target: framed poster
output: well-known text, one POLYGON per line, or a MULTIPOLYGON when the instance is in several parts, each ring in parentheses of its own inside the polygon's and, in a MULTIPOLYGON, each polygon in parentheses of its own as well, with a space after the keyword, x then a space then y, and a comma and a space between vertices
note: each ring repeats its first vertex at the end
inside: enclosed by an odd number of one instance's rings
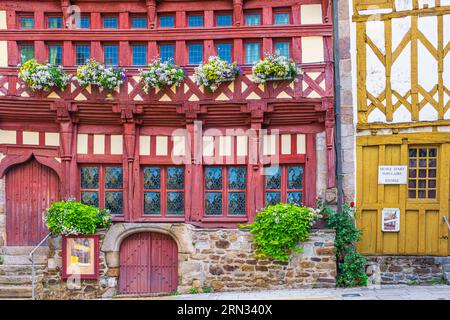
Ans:
POLYGON ((98 279, 99 273, 99 235, 75 235, 73 236, 63 236, 62 241, 62 259, 63 265, 62 272, 62 276, 65 280, 70 277, 76 277, 80 279, 98 279))
POLYGON ((400 209, 398 208, 383 208, 382 211, 382 231, 385 232, 399 232, 400 230, 400 209))

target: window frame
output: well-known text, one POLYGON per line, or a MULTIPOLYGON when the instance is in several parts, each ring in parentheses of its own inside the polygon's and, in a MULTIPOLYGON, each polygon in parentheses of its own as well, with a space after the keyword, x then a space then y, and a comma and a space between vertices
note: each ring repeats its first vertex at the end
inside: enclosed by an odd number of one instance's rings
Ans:
POLYGON ((119 16, 114 14, 103 14, 101 17, 101 22, 102 29, 112 30, 116 30, 120 28, 120 25, 119 16), (107 19, 108 18, 115 18, 117 21, 117 27, 105 27, 105 19, 107 19))
POLYGON ((235 219, 242 220, 247 220, 249 215, 249 200, 248 202, 249 179, 248 166, 240 164, 231 164, 227 165, 203 165, 202 172, 202 187, 203 191, 202 195, 203 201, 202 207, 203 207, 203 221, 213 220, 217 220, 226 221, 235 219), (229 193, 243 193, 245 196, 245 215, 230 215, 228 211, 229 207, 229 193), (206 176, 205 171, 209 168, 222 168, 222 189, 218 190, 210 190, 206 189, 206 176), (234 168, 237 167, 245 169, 245 189, 228 189, 229 185, 229 168, 234 168), (222 206, 220 215, 206 214, 206 193, 220 193, 222 196, 222 206))
POLYGON ((79 21, 80 25, 76 24, 76 28, 78 29, 91 29, 91 16, 88 14, 84 14, 86 15, 81 15, 79 21), (83 19, 88 19, 89 23, 89 26, 86 28, 85 27, 81 27, 81 20, 83 19))
POLYGON ((46 43, 47 59, 48 63, 50 63, 50 47, 61 47, 61 63, 55 65, 61 65, 63 64, 64 54, 64 47, 62 43, 56 42, 48 42, 46 43))
POLYGON ((253 40, 250 40, 244 41, 243 48, 243 59, 244 65, 252 65, 253 63, 254 62, 248 63, 247 60, 247 52, 246 48, 247 44, 256 43, 260 44, 259 45, 259 59, 260 61, 263 57, 263 52, 262 54, 263 48, 263 44, 261 40, 257 39, 253 40))
POLYGON ((280 203, 287 203, 288 195, 289 192, 297 192, 302 194, 302 205, 305 206, 306 196, 306 184, 305 186, 306 180, 305 178, 306 174, 306 167, 304 163, 284 163, 278 165, 281 170, 280 175, 280 189, 267 189, 266 182, 266 176, 264 176, 263 195, 263 200, 264 206, 267 206, 266 200, 266 192, 280 192, 280 203), (297 188, 291 189, 288 188, 288 167, 301 167, 303 172, 302 177, 302 188, 300 189, 297 188))
POLYGON ((143 30, 148 29, 148 20, 146 15, 140 14, 131 14, 129 20, 129 27, 130 29, 139 30, 143 30), (144 19, 145 21, 145 26, 143 27, 133 27, 133 21, 135 18, 144 19))
POLYGON ((122 192, 122 213, 113 213, 110 215, 114 218, 123 218, 126 213, 125 205, 127 194, 126 196, 125 177, 125 171, 122 163, 84 163, 78 165, 78 177, 79 181, 78 186, 78 196, 81 203, 82 199, 82 192, 98 192, 98 204, 100 209, 106 209, 106 192, 122 192), (98 188, 96 189, 86 188, 82 188, 81 171, 83 167, 97 167, 99 171, 98 188), (106 188, 105 184, 106 178, 106 174, 105 172, 107 167, 122 168, 122 189, 114 189, 106 188))
POLYGON ((92 48, 90 43, 86 42, 81 42, 83 43, 74 43, 73 47, 74 53, 74 62, 75 66, 83 65, 87 62, 84 62, 92 57, 92 48), (84 46, 89 48, 89 56, 83 63, 79 64, 77 62, 77 48, 80 46, 84 46))
POLYGON ((293 24, 293 18, 292 11, 291 9, 287 7, 282 7, 284 8, 273 8, 272 15, 272 24, 275 26, 288 26, 293 24), (288 23, 286 24, 277 24, 275 23, 276 19, 276 14, 288 14, 288 23))
POLYGON ((287 38, 280 38, 276 39, 273 39, 273 53, 276 53, 276 44, 279 43, 288 43, 288 49, 289 51, 288 60, 292 59, 292 50, 293 46, 292 44, 292 40, 287 38))
POLYGON ((204 61, 205 57, 205 47, 203 42, 198 42, 198 41, 196 42, 190 42, 186 43, 187 59, 187 65, 192 66, 196 66, 200 64, 204 61), (198 63, 191 63, 190 60, 190 50, 189 52, 190 45, 201 45, 202 47, 202 60, 198 63))
POLYGON ((142 67, 147 65, 148 59, 148 47, 146 43, 141 43, 131 42, 130 45, 131 66, 136 67, 142 67), (144 64, 134 64, 134 47, 136 46, 140 46, 145 47, 145 60, 144 64))
POLYGON ((416 203, 421 202, 430 202, 434 203, 439 202, 439 195, 440 191, 439 186, 439 173, 440 149, 438 145, 430 144, 432 145, 408 145, 407 152, 407 157, 408 161, 407 166, 407 183, 406 187, 407 191, 406 197, 407 201, 416 203), (419 162, 421 158, 427 160, 427 166, 423 167, 426 171, 426 177, 422 179, 419 175, 418 171, 414 179, 410 177, 410 170, 414 170, 419 171, 421 167, 420 168, 419 162), (436 156, 430 158, 435 159, 436 163, 436 167, 430 167, 428 163, 429 158, 429 149, 436 149, 436 156), (436 172, 434 179, 431 180, 435 180, 435 187, 431 189, 428 185, 429 179, 428 175, 430 169, 434 169, 436 172), (412 149, 416 149, 417 153, 416 157, 411 157, 416 159, 417 162, 415 167, 410 167, 410 158, 411 160, 410 151, 412 149), (427 149, 427 157, 420 157, 418 151, 420 149, 427 149), (426 188, 419 188, 419 180, 425 180, 426 184, 426 188), (428 191, 433 190, 435 191, 435 198, 428 198, 428 191), (426 197, 422 198, 419 197, 419 191, 424 189, 426 193, 426 197), (410 181, 415 179, 416 183, 416 187, 410 189, 410 181), (410 190, 414 190, 416 197, 410 197, 410 190))
POLYGON ((232 27, 233 25, 233 12, 231 11, 215 11, 214 14, 214 26, 216 27, 223 28, 232 27), (231 18, 231 24, 226 26, 219 26, 218 21, 218 20, 220 16, 230 16, 231 18))
POLYGON ((244 10, 243 16, 244 20, 244 26, 253 27, 255 27, 263 25, 263 17, 262 10, 260 9, 252 9, 250 10, 244 10), (259 24, 255 25, 252 24, 252 25, 247 24, 247 16, 249 15, 259 15, 259 24))
POLYGON ((35 18, 33 13, 18 13, 17 18, 17 24, 18 28, 16 29, 27 30, 31 30, 35 29, 35 18), (33 21, 33 27, 31 28, 26 28, 22 27, 22 26, 21 22, 22 18, 30 19, 30 17, 33 21))
POLYGON ((176 52, 176 43, 172 42, 158 42, 157 47, 158 45, 158 54, 159 58, 163 61, 167 61, 165 60, 163 60, 161 56, 161 46, 169 46, 169 45, 173 47, 173 55, 172 62, 176 63, 175 62, 176 52))
POLYGON ((59 30, 64 29, 64 20, 63 16, 62 16, 58 14, 49 14, 45 16, 45 28, 47 29, 56 30, 54 29, 59 30), (50 28, 50 19, 54 19, 52 18, 57 18, 61 19, 61 27, 54 28, 50 28))
POLYGON ((205 26, 205 16, 203 12, 188 12, 186 15, 186 27, 189 28, 204 28, 205 26), (190 18, 193 17, 199 17, 199 15, 202 19, 202 25, 200 26, 190 26, 190 18))
POLYGON ((19 63, 22 64, 26 62, 25 60, 23 63, 22 60, 22 55, 21 53, 22 47, 32 47, 33 49, 33 57, 26 61, 28 61, 36 58, 36 50, 35 46, 33 42, 20 42, 18 43, 19 63))
POLYGON ((142 206, 141 212, 141 216, 147 219, 153 220, 156 219, 166 219, 185 220, 186 214, 188 212, 187 208, 186 193, 187 169, 182 165, 172 165, 166 164, 162 165, 156 164, 141 164, 140 174, 141 190, 142 198, 141 202, 142 206), (184 197, 183 211, 184 211, 183 215, 167 214, 167 193, 174 192, 183 193, 184 197), (183 189, 167 189, 167 173, 169 168, 179 168, 183 169, 184 177, 183 189), (160 214, 145 214, 145 193, 149 192, 160 192, 160 214), (144 172, 145 168, 160 168, 160 189, 145 189, 144 172))
POLYGON ((158 14, 157 21, 159 29, 160 28, 168 29, 175 28, 176 26, 176 17, 175 13, 166 13, 162 14, 158 14), (161 26, 161 18, 163 17, 172 17, 173 19, 173 26, 161 26))
POLYGON ((120 50, 119 44, 115 43, 111 43, 105 42, 107 43, 102 43, 103 62, 105 65, 106 66, 119 66, 119 65, 120 56, 119 58, 120 50), (116 47, 117 49, 117 63, 113 64, 110 64, 106 63, 106 47, 116 47))
POLYGON ((222 44, 226 44, 231 45, 230 58, 230 63, 233 63, 234 59, 234 43, 231 39, 231 41, 225 40, 219 40, 221 41, 216 41, 214 44, 215 55, 219 56, 218 52, 219 54, 218 46, 222 44))

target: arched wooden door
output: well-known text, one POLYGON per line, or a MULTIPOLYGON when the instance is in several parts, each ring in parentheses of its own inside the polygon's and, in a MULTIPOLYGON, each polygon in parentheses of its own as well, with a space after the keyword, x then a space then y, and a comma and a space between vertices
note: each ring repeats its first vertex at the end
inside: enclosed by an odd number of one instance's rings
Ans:
POLYGON ((58 176, 52 169, 41 164, 33 158, 32 160, 26 162, 15 166, 8 170, 6 174, 6 224, 7 246, 32 246, 38 244, 45 236, 48 232, 43 219, 46 210, 52 202, 59 201, 60 195, 60 184, 58 176))
POLYGON ((178 280, 178 251, 176 242, 170 236, 159 233, 144 232, 134 234, 124 240, 120 249, 120 267, 119 290, 120 294, 150 294, 169 293, 177 290, 178 280))

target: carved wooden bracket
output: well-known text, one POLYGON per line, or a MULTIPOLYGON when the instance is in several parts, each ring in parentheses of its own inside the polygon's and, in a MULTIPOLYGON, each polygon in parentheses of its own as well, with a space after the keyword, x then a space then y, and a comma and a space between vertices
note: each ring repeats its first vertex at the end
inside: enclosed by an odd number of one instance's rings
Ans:
POLYGON ((147 13, 149 26, 152 30, 153 29, 156 27, 156 0, 146 0, 147 13))
POLYGON ((233 0, 233 11, 234 21, 234 25, 239 26, 242 24, 243 12, 243 0, 233 0))

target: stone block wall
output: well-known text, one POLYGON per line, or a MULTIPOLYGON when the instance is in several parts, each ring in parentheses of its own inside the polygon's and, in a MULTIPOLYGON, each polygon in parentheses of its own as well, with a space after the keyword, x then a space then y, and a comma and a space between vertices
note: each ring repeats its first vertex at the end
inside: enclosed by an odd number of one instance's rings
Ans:
POLYGON ((333 252, 334 246, 334 232, 327 230, 316 230, 312 232, 310 238, 303 245, 303 253, 292 255, 288 262, 273 261, 269 259, 255 259, 252 241, 252 235, 247 231, 239 230, 201 229, 192 231, 192 239, 195 250, 192 254, 186 255, 181 265, 182 278, 179 287, 180 291, 187 291, 192 287, 200 288, 205 287, 211 288, 216 291, 278 289, 312 287, 335 287, 336 264, 333 252))
POLYGON ((366 272, 369 276, 370 283, 375 285, 378 284, 429 284, 442 281, 444 277, 444 273, 442 263, 445 258, 426 256, 367 256, 366 272))
POLYGON ((48 265, 42 282, 38 287, 38 298, 43 299, 75 299, 110 298, 117 293, 117 286, 120 273, 119 257, 120 243, 128 236, 136 232, 161 232, 172 235, 178 245, 178 279, 178 292, 187 294, 193 287, 200 291, 207 287, 215 292, 241 290, 249 291, 254 290, 295 288, 335 287, 336 265, 334 251, 334 232, 326 229, 312 230, 309 239, 303 243, 303 253, 293 254, 288 262, 284 263, 267 259, 255 259, 254 254, 252 236, 247 230, 235 229, 211 229, 197 228, 187 224, 179 224, 121 223, 113 225, 106 234, 101 234, 100 243, 100 276, 98 280, 65 281, 60 277, 62 264, 61 237, 53 238, 49 243, 50 251, 48 265))

